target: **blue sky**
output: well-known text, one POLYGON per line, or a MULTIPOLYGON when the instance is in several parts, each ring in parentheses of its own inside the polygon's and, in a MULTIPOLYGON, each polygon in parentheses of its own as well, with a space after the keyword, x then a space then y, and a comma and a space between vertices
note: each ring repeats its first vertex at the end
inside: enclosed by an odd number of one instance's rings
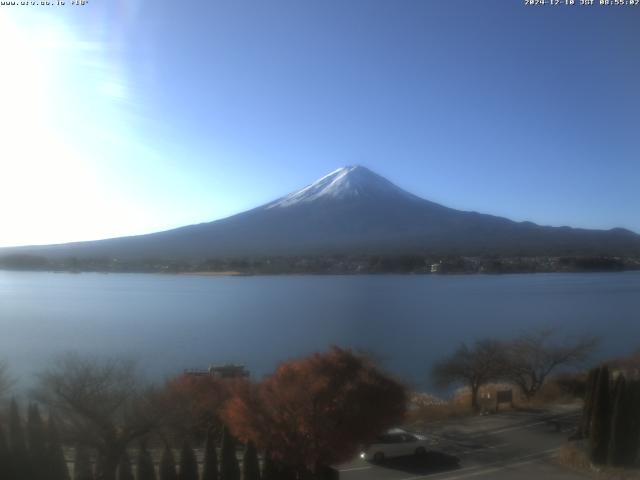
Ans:
POLYGON ((8 74, 0 79, 0 131, 5 139, 0 144, 0 218, 4 219, 0 246, 72 241, 150 232, 220 218, 259 205, 299 188, 342 165, 363 164, 417 195, 451 206, 545 224, 603 228, 622 226, 640 232, 640 84, 640 28, 640 7, 528 7, 520 1, 328 0, 179 2, 132 0, 91 0, 86 6, 5 6, 0 9, 0 57, 8 74))

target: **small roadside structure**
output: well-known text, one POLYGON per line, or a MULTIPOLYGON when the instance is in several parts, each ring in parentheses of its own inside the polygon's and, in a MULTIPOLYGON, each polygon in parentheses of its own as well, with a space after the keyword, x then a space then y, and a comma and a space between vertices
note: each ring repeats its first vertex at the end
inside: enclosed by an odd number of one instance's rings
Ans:
POLYGON ((496 393, 496 404, 495 409, 497 413, 499 410, 500 404, 509 404, 510 407, 513 408, 513 390, 509 389, 510 390, 498 390, 496 393))
POLYGON ((184 375, 201 376, 209 376, 214 378, 227 379, 247 378, 250 377, 250 373, 243 364, 231 364, 215 365, 211 364, 207 369, 184 369, 184 375))
POLYGON ((506 385, 502 384, 491 384, 480 390, 478 401, 481 414, 486 414, 497 413, 506 406, 513 408, 514 397, 513 390, 506 385))

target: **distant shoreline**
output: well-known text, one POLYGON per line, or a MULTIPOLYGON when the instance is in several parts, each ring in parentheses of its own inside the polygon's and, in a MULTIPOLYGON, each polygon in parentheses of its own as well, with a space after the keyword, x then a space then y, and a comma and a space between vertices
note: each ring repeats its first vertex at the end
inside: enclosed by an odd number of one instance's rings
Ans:
POLYGON ((245 273, 237 271, 197 271, 193 272, 177 272, 173 273, 169 272, 168 274, 172 274, 190 276, 211 276, 215 277, 222 276, 253 276, 249 273, 245 273))
POLYGON ((520 271, 486 272, 469 271, 433 273, 425 272, 395 272, 391 271, 385 272, 261 272, 249 273, 234 271, 173 272, 151 271, 110 271, 88 270, 60 270, 38 269, 13 269, 0 267, 0 272, 72 274, 101 274, 105 275, 112 274, 153 275, 187 277, 211 277, 215 278, 234 277, 259 277, 314 276, 318 277, 325 276, 349 276, 353 277, 362 276, 384 276, 388 275, 410 277, 444 277, 467 276, 483 276, 488 277, 514 275, 583 274, 624 273, 635 273, 640 272, 640 268, 620 270, 568 270, 546 271, 520 271))
POLYGON ((335 275, 398 274, 421 275, 478 274, 571 273, 629 271, 640 270, 640 256, 591 256, 587 255, 557 256, 495 256, 485 255, 477 256, 398 254, 377 255, 369 254, 219 258, 199 260, 171 259, 143 259, 127 260, 112 258, 78 258, 74 257, 55 259, 37 256, 18 254, 0 257, 0 269, 26 271, 128 273, 149 273, 200 276, 308 275, 335 275))

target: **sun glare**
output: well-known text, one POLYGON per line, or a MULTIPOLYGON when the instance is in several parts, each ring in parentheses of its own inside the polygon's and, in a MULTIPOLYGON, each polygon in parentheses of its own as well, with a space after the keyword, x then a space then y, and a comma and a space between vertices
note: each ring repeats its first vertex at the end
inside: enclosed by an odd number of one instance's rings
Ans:
MULTIPOLYGON (((75 126, 61 124, 67 119, 66 110, 71 110, 69 88, 63 80, 75 73, 71 68, 74 51, 86 50, 87 43, 77 42, 64 26, 51 21, 36 23, 18 22, 5 12, 0 14, 0 57, 4 71, 0 78, 0 130, 2 138, 2 155, 0 163, 0 213, 4 226, 0 240, 0 246, 16 245, 33 243, 34 239, 43 238, 46 244, 87 236, 109 235, 101 229, 117 201, 110 201, 106 195, 102 195, 100 182, 92 160, 77 150, 69 137, 75 126)), ((124 96, 123 88, 115 84, 108 87, 112 96, 124 96)))
POLYGON ((0 100, 2 104, 2 113, 0 117, 2 129, 10 141, 17 132, 24 132, 27 125, 44 121, 46 101, 45 96, 44 80, 47 73, 46 68, 47 60, 33 47, 33 39, 24 31, 17 27, 8 16, 0 14, 0 54, 3 66, 3 74, 0 78, 0 100))

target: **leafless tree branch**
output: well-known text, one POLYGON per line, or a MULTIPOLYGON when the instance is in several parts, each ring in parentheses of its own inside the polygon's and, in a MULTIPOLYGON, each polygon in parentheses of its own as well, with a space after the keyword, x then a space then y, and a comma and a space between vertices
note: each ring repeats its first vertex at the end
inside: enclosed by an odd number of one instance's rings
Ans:
POLYGON ((579 366, 592 354, 599 344, 599 338, 592 336, 583 336, 575 338, 568 337, 561 339, 554 329, 544 329, 524 334, 506 345, 507 360, 506 364, 505 377, 518 386, 527 399, 533 397, 540 390, 551 373, 561 367, 579 366))
POLYGON ((131 441, 148 433, 158 424, 160 415, 153 407, 149 389, 144 387, 137 373, 135 362, 121 359, 101 359, 72 354, 67 354, 56 359, 52 366, 41 374, 34 395, 38 400, 49 406, 61 423, 63 433, 69 441, 96 449, 104 460, 104 479, 112 480, 121 454, 131 441))

